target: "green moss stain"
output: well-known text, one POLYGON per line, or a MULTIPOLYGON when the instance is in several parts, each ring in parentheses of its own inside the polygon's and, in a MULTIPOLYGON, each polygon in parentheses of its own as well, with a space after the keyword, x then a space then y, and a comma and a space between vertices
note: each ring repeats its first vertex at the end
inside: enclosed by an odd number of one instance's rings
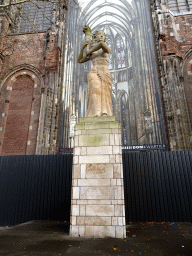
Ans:
POLYGON ((84 128, 84 123, 78 123, 75 125, 75 129, 78 130, 84 130, 85 126, 84 128))
POLYGON ((84 138, 84 142, 86 145, 87 146, 99 146, 103 139, 103 136, 101 135, 96 135, 90 136, 91 135, 87 136, 84 138))

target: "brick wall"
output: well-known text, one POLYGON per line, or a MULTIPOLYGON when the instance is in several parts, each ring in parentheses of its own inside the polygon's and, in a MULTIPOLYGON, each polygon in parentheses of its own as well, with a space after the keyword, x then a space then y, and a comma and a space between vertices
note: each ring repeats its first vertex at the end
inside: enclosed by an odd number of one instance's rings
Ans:
POLYGON ((0 42, 0 131, 0 154, 31 154, 40 153, 51 154, 57 152, 57 143, 58 133, 60 89, 58 75, 60 51, 56 43, 56 32, 45 32, 22 34, 7 34, 8 26, 8 21, 4 19, 2 36, 0 42), (46 120, 50 120, 48 123, 46 120))
POLYGON ((35 154, 36 148, 36 143, 38 131, 40 110, 41 102, 41 89, 40 87, 41 83, 39 79, 33 72, 26 69, 22 69, 13 73, 6 81, 3 85, 1 89, 0 102, 0 154, 6 155, 19 154, 35 154))
POLYGON ((1 44, 1 52, 2 50, 4 56, 4 60, 2 64, 0 66, 0 77, 1 79, 5 77, 9 71, 13 69, 14 67, 25 64, 30 65, 39 70, 42 74, 43 76, 44 68, 44 56, 43 50, 45 33, 40 33, 36 34, 14 35, 6 36, 6 40, 1 44))
POLYGON ((17 79, 12 88, 11 96, 9 102, 5 104, 9 104, 9 108, 6 122, 5 126, 5 130, 2 151, 2 155, 9 155, 26 154, 28 136, 32 105, 33 93, 34 86, 33 85, 33 81, 27 76, 22 76, 17 79))

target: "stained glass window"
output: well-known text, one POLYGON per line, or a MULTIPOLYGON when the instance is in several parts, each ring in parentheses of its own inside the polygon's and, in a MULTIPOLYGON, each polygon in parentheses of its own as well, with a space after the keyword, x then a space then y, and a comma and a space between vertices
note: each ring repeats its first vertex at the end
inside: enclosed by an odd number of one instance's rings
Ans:
POLYGON ((117 64, 118 68, 121 68, 125 67, 125 53, 124 44, 122 38, 119 36, 118 35, 116 42, 116 48, 117 64))
MULTIPOLYGON (((111 69, 113 68, 113 63, 111 62, 113 62, 112 58, 112 54, 110 54, 109 65, 108 63, 108 68, 111 69)), ((106 41, 107 45, 111 48, 112 51, 112 46, 111 39, 109 38, 107 38, 106 41)))

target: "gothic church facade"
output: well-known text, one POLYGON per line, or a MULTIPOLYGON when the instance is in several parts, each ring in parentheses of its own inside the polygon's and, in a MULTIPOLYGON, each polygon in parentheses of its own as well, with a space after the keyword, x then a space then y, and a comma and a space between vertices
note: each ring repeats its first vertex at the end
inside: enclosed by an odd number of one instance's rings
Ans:
MULTIPOLYGON (((0 150, 0 155, 51 154, 58 154, 63 148, 73 148, 74 125, 79 118, 86 115, 86 75, 90 67, 86 66, 79 68, 76 62, 78 51, 74 50, 79 47, 84 37, 78 39, 78 33, 82 33, 82 29, 86 22, 96 24, 98 19, 90 20, 93 13, 91 6, 83 6, 77 1, 36 1, 5 7, 6 1, 1 1, 0 16, 0 150)), ((116 8, 117 14, 112 14, 113 18, 120 21, 104 23, 100 13, 101 22, 94 29, 104 29, 107 36, 108 43, 113 49, 109 66, 113 80, 113 93, 112 97, 114 114, 122 127, 122 142, 123 146, 166 145, 167 150, 192 150, 192 144, 192 5, 192 1, 182 0, 134 0, 130 1, 121 1, 117 5, 112 0, 110 6, 103 2, 100 7, 107 7, 109 14, 116 8), (143 23, 150 21, 151 30, 148 37, 142 42, 144 35, 140 38, 141 32, 148 27, 143 23), (117 17, 119 11, 119 16, 126 14, 130 17, 127 21, 117 17), (143 21, 139 16, 143 12, 143 21)), ((99 10, 95 0, 91 0, 92 4, 96 11, 99 10)))

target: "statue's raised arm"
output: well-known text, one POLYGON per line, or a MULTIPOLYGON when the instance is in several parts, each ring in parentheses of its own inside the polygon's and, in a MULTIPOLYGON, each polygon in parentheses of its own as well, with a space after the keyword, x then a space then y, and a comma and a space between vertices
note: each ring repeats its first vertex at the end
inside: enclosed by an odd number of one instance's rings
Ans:
POLYGON ((83 63, 90 60, 90 57, 88 55, 84 56, 83 57, 84 48, 87 47, 89 49, 90 44, 91 40, 91 28, 87 25, 86 25, 83 30, 83 32, 85 35, 86 39, 83 43, 81 50, 78 57, 78 63, 83 63))
POLYGON ((108 69, 108 64, 110 56, 111 49, 107 46, 106 42, 106 36, 103 30, 96 31, 93 35, 91 41, 91 30, 89 26, 85 26, 83 30, 86 36, 86 40, 84 42, 79 55, 78 59, 78 63, 83 63, 87 61, 91 60, 93 65, 92 69, 89 72, 87 76, 88 87, 87 90, 87 117, 107 115, 108 116, 112 116, 112 106, 111 99, 112 85, 112 81, 111 76, 108 69), (83 53, 86 46, 87 46, 86 52, 86 56, 83 56, 83 53))

